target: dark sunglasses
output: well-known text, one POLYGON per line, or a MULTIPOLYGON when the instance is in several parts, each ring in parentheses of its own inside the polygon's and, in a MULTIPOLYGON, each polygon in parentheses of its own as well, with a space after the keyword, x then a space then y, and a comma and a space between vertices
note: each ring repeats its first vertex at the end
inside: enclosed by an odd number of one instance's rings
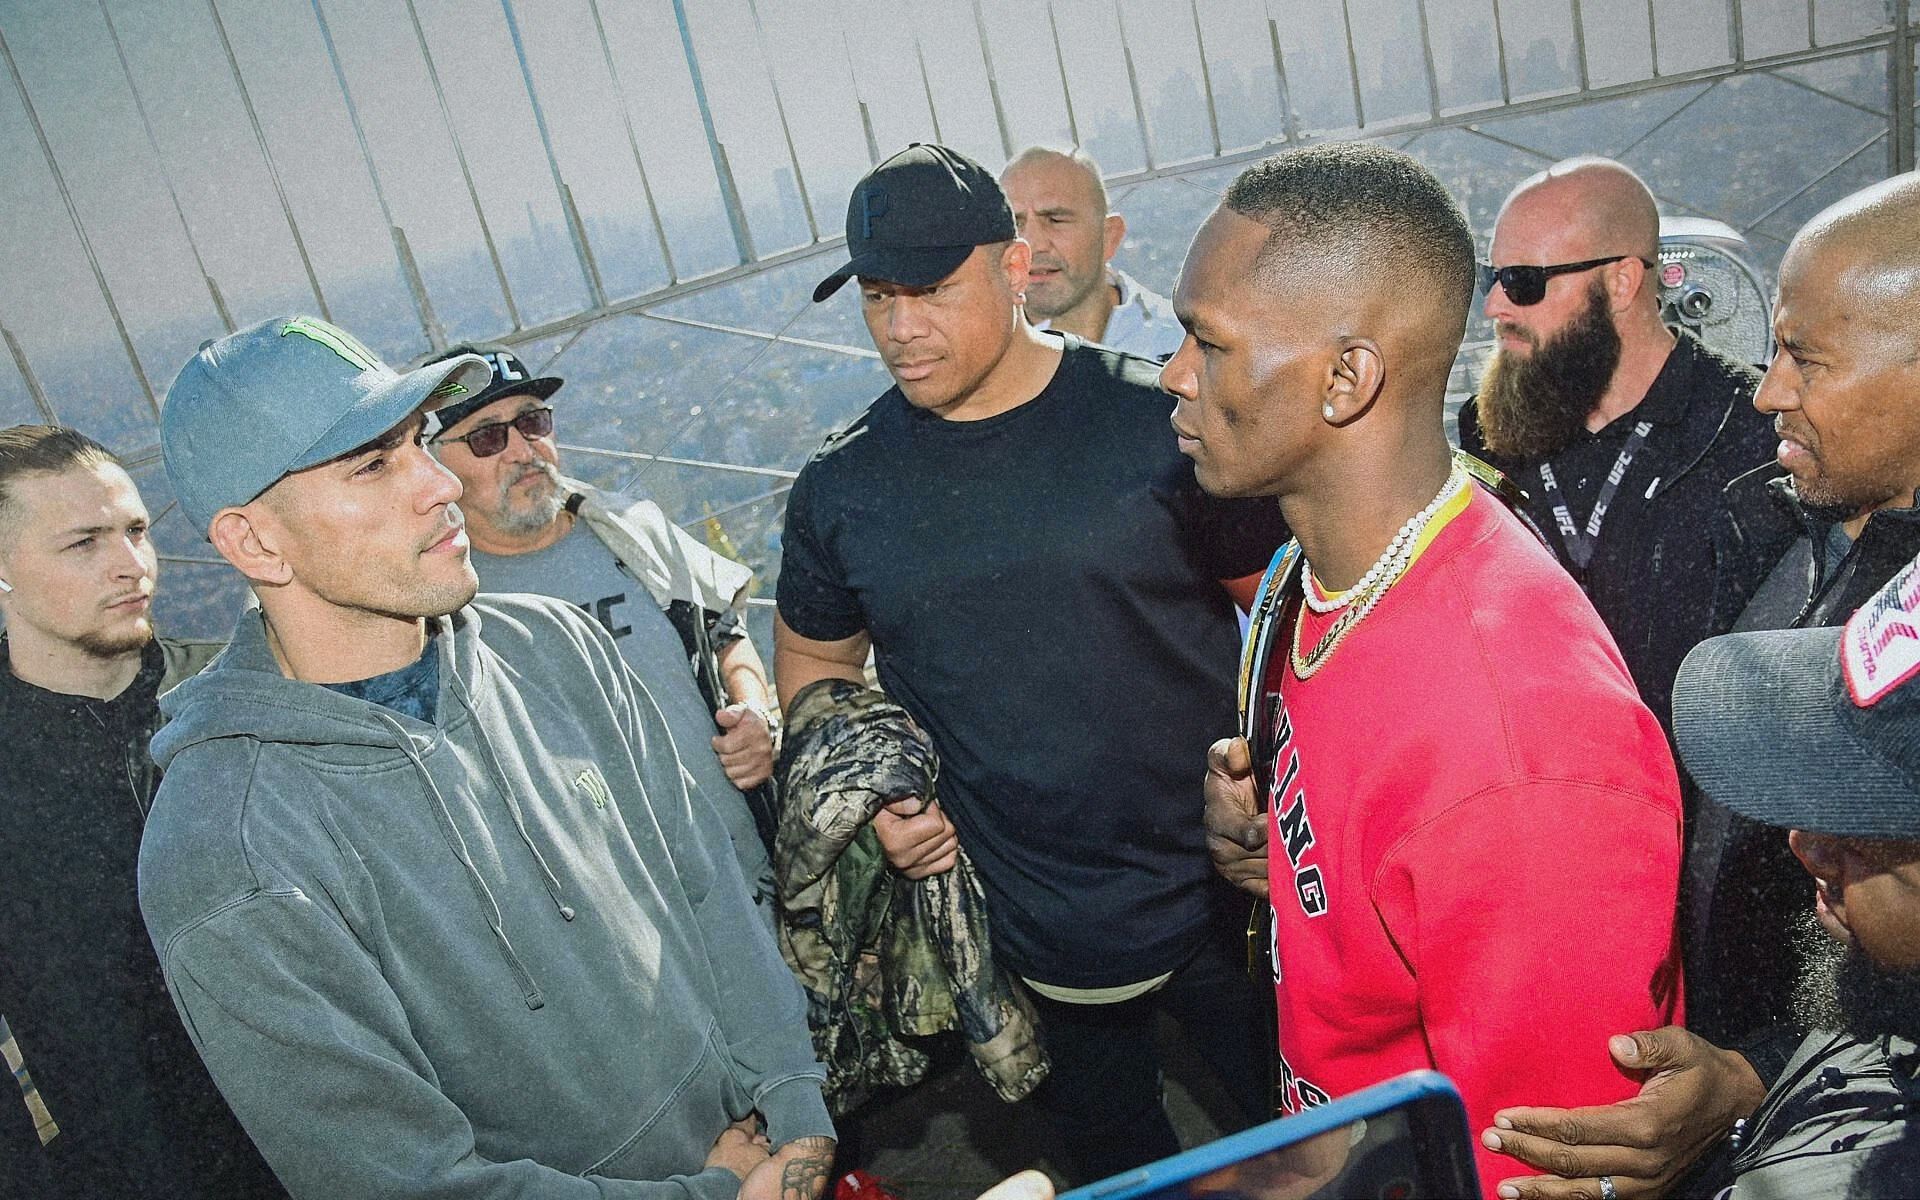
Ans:
POLYGON ((517 430, 528 441, 551 435, 553 429, 552 406, 545 406, 531 409, 506 422, 496 422, 485 424, 460 437, 434 439, 436 445, 452 442, 464 443, 475 458, 491 457, 504 451, 509 441, 509 429, 517 430))
MULTIPOLYGON (((1631 255, 1616 255, 1580 262, 1546 266, 1526 265, 1513 265, 1496 268, 1487 263, 1477 263, 1482 291, 1489 294, 1496 282, 1502 287, 1510 303, 1524 308, 1538 303, 1545 297, 1548 279, 1560 275, 1578 273, 1616 262, 1638 257, 1631 255)), ((1656 264, 1642 258, 1641 263, 1650 268, 1656 264)))

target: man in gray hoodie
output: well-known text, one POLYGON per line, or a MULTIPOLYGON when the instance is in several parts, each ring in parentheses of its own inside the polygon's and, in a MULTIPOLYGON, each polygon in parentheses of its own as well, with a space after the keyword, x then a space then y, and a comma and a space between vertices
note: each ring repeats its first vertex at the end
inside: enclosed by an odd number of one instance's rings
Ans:
POLYGON ((424 450, 435 406, 488 382, 486 363, 472 355, 397 375, 348 334, 310 317, 270 320, 204 346, 169 389, 160 428, 167 473, 184 512, 251 583, 261 607, 240 620, 230 649, 162 706, 171 720, 152 748, 165 773, 140 853, 140 903, 187 1032, 247 1130, 294 1197, 668 1197, 815 1200, 826 1182, 834 1143, 798 993, 751 901, 712 805, 694 802, 661 714, 601 628, 562 602, 475 595, 455 479, 424 450))

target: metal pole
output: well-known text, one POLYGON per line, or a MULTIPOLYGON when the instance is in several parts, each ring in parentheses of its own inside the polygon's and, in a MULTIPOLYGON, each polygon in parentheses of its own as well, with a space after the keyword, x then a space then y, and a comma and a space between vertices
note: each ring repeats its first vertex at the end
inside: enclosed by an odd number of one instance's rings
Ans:
POLYGON ((131 73, 130 65, 105 0, 101 0, 99 8, 121 67, 148 143, 153 152, 161 178, 199 274, 206 286, 220 320, 228 332, 233 332, 236 327, 216 284, 212 278, 185 214, 171 172, 161 151, 147 108, 131 73))
POLYGON ((1068 79, 1055 11, 1051 0, 1047 0, 1046 8, 1052 43, 1068 120, 1070 141, 1076 148, 1081 145, 1071 88, 1068 79))
POLYGON ((1277 20, 1269 16, 1267 22, 1274 70, 1278 88, 1284 139, 1290 143, 1299 141, 1300 132, 1287 78, 1281 41, 1277 20))
POLYGON ((1915 113, 1914 34, 1911 24, 1911 0, 1896 0, 1894 7, 1894 31, 1888 50, 1891 76, 1889 92, 1892 102, 1890 137, 1891 151, 1889 156, 1891 173, 1898 174, 1915 169, 1915 113))
POLYGON ((1357 127, 1364 128, 1366 123, 1364 104, 1358 67, 1349 0, 1341 0, 1341 4, 1346 52, 1352 86, 1352 98, 1354 106, 1357 127))
POLYGON ((4 60, 62 202, 135 377, 141 387, 152 416, 157 420, 159 409, 157 396, 139 358, 123 316, 112 294, 44 128, 3 32, 0 32, 0 58, 4 60))
POLYGON ((583 224, 558 164, 550 132, 539 99, 517 19, 510 0, 500 0, 502 11, 551 177, 562 206, 569 233, 593 303, 597 306, 606 304, 605 288, 583 224))
POLYGON ((683 0, 673 0, 674 13, 700 116, 741 264, 751 263, 756 256, 742 201, 728 162, 724 146, 718 137, 693 41, 683 0))
POLYGON ((972 11, 1001 143, 1003 156, 1009 159, 1012 155, 1012 142, 1004 106, 1000 94, 990 45, 980 0, 972 0, 972 11))
POLYGON ((396 223, 373 156, 328 23, 319 0, 309 1, 347 114, 363 159, 376 200, 393 244, 395 255, 416 304, 416 314, 431 349, 437 351, 445 349, 447 341, 401 227, 396 223))
POLYGON ((417 44, 439 107, 444 124, 461 173, 513 328, 518 329, 522 324, 507 276, 482 205, 478 196, 476 185, 446 98, 413 0, 406 0, 406 9, 416 37, 417 44))
POLYGON ((1207 58, 1205 41, 1198 10, 1198 0, 1189 0, 1190 13, 1199 57, 1202 91, 1205 99, 1213 150, 1216 157, 1221 153, 1223 148, 1216 103, 1211 80, 1211 73, 1207 58))
POLYGON ((623 126, 639 177, 648 212, 670 281, 678 282, 679 278, 672 253, 633 126, 631 112, 605 30, 597 0, 588 0, 602 52, 619 105, 623 126))
POLYGON ((1151 170, 1156 164, 1156 155, 1149 125, 1147 120, 1135 62, 1133 58, 1124 12, 1120 5, 1120 0, 1115 0, 1115 8, 1130 92, 1142 143, 1145 164, 1151 170))
POLYGON ((812 241, 820 240, 820 231, 806 183, 803 169, 796 150, 778 79, 774 71, 763 24, 755 0, 748 0, 749 13, 753 21, 763 64, 767 73, 768 82, 776 108, 776 113, 812 241))

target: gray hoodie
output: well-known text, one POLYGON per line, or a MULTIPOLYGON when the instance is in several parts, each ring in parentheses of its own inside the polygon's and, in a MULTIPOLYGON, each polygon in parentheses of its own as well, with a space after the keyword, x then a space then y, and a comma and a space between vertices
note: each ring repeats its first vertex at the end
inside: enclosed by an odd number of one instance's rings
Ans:
POLYGON ((680 1197, 719 1200, 737 1193, 736 1177, 702 1162, 728 1120, 759 1110, 774 1144, 831 1132, 799 992, 753 907, 711 805, 691 804, 664 721, 602 630, 562 602, 529 596, 487 596, 438 623, 441 691, 432 725, 279 673, 257 612, 243 615, 228 651, 161 702, 171 720, 152 745, 165 776, 142 842, 139 877, 144 916, 185 1026, 242 1123, 295 1197, 680 1197))

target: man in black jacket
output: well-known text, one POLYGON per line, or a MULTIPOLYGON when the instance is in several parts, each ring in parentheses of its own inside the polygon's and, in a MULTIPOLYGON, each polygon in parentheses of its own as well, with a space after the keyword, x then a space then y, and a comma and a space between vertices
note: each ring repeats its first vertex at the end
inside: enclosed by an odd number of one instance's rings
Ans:
POLYGON ((1675 732, 1691 773, 1708 795, 1772 830, 1814 879, 1815 912, 1807 913, 1805 876, 1797 914, 1806 920, 1796 1012, 1810 1031, 1738 1137, 1733 1195, 1741 1200, 1803 1196, 1908 1197, 1920 1179, 1920 682, 1920 561, 1914 562, 1859 608, 1842 628, 1741 633, 1706 641, 1687 658, 1675 686, 1675 732))
POLYGON ((138 909, 135 873, 144 819, 159 779, 146 747, 160 721, 157 694, 210 659, 218 644, 157 641, 149 617, 157 569, 146 509, 132 481, 108 451, 79 433, 50 425, 0 430, 0 644, 0 719, 9 746, 0 763, 0 1006, 13 1029, 41 1101, 31 1115, 18 1093, 0 1096, 0 1194, 9 1197, 270 1197, 284 1194, 221 1098, 175 1014, 138 909))
POLYGON ((1483 278, 1486 315, 1495 322, 1498 345, 1476 396, 1459 413, 1461 447, 1502 467, 1528 491, 1528 512, 1610 629, 1647 704, 1669 729, 1669 694, 1681 658, 1711 630, 1715 523, 1722 510, 1721 491, 1732 478, 1768 461, 1774 442, 1769 420, 1751 405, 1759 373, 1662 324, 1654 266, 1658 257, 1658 214, 1652 194, 1630 169, 1606 159, 1577 157, 1522 181, 1501 208, 1483 278))
MULTIPOLYGON (((1821 212, 1797 234, 1782 263, 1774 325, 1778 349, 1754 404, 1775 422, 1778 462, 1734 480, 1715 537, 1714 633, 1839 625, 1920 551, 1920 176, 1910 172, 1862 190, 1821 212)), ((1623 1104, 1571 1114, 1557 1109, 1508 1109, 1484 1135, 1524 1162, 1574 1179, 1606 1175, 1619 1197, 1664 1193, 1683 1170, 1717 1145, 1734 1119, 1747 1116, 1783 1069, 1798 1037, 1792 1002, 1797 965, 1790 950, 1806 887, 1804 874, 1776 830, 1707 801, 1694 805, 1681 892, 1689 1032, 1673 1028, 1614 1038, 1611 1048, 1622 1067, 1649 1073, 1640 1096, 1623 1104)), ((1571 1195, 1563 1181, 1539 1177, 1513 1181, 1522 1200, 1571 1195)))

